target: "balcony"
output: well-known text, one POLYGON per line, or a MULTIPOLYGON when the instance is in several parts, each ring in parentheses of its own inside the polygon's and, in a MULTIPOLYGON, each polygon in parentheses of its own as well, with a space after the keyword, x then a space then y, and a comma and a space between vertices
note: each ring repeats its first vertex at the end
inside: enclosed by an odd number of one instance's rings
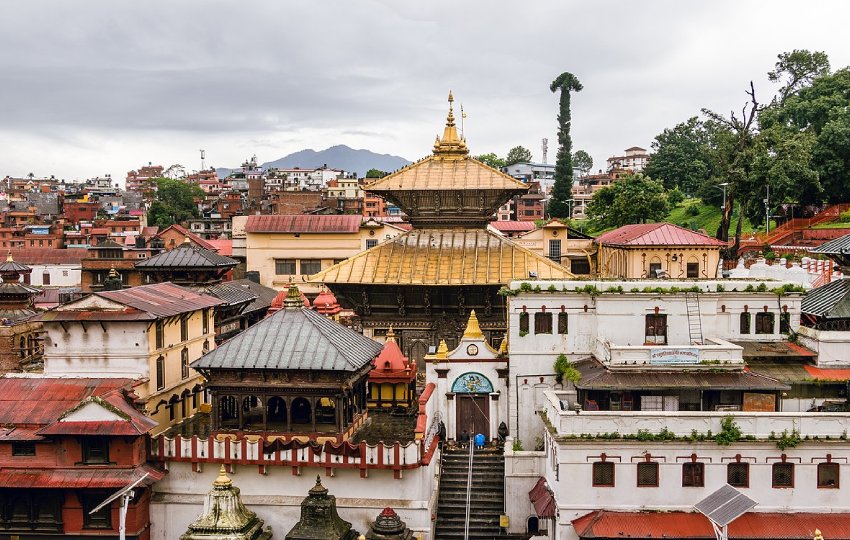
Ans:
POLYGON ((647 344, 638 346, 628 345, 617 345, 601 338, 596 339, 594 355, 610 369, 639 367, 654 369, 685 368, 692 367, 703 368, 707 365, 720 369, 739 369, 743 364, 743 348, 720 338, 705 338, 701 345, 647 344))
POLYGON ((709 432, 716 434, 722 431, 721 423, 725 417, 732 415, 744 438, 749 436, 759 439, 768 439, 796 432, 801 437, 838 440, 846 438, 850 424, 850 413, 751 412, 701 411, 575 411, 574 406, 575 392, 546 391, 544 403, 544 412, 554 431, 553 435, 569 437, 594 436, 617 433, 621 436, 636 435, 641 432, 657 435, 663 431, 671 437, 692 437, 694 433, 705 435, 709 432))

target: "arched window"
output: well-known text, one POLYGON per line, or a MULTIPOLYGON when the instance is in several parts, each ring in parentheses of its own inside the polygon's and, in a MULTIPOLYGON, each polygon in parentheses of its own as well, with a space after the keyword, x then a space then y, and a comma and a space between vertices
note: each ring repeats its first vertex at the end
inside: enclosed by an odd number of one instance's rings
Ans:
POLYGON ((156 382, 157 390, 162 390, 165 386, 165 359, 161 354, 156 360, 156 382))

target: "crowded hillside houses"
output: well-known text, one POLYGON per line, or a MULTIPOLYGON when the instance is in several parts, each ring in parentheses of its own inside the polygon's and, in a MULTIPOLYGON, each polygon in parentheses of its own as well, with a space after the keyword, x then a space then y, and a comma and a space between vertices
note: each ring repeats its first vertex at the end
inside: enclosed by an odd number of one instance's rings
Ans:
MULTIPOLYGON (((57 537, 159 539, 368 538, 372 539, 533 538, 712 538, 714 522, 694 508, 722 488, 753 501, 728 524, 727 538, 850 538, 849 468, 850 281, 844 278, 850 234, 826 241, 801 259, 728 261, 728 245, 699 232, 668 223, 628 225, 593 237, 564 220, 513 220, 509 205, 545 201, 547 169, 536 165, 499 171, 474 159, 457 129, 451 95, 445 124, 429 155, 381 178, 360 179, 332 168, 264 170, 254 157, 222 179, 211 169, 185 177, 202 188, 197 219, 160 228, 145 221, 164 169, 151 164, 129 174, 123 190, 108 178, 78 184, 48 179, 4 179, 9 209, 0 239, 7 258, 0 266, 0 537, 31 540, 57 537)), ((643 166, 645 152, 636 146, 612 162, 618 167, 643 166)))

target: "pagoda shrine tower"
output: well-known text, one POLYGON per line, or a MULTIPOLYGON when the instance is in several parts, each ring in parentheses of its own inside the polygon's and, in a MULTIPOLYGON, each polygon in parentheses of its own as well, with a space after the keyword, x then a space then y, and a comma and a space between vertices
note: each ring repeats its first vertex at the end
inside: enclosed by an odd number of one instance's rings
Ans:
POLYGON ((365 186, 365 190, 385 198, 400 207, 408 217, 413 229, 312 276, 311 281, 326 283, 344 308, 353 309, 361 318, 364 335, 381 338, 393 326, 400 347, 410 359, 419 363, 430 349, 444 339, 451 350, 458 343, 471 310, 475 310, 487 339, 497 348, 506 330, 505 298, 498 294, 499 289, 514 280, 569 279, 573 277, 566 268, 486 229, 497 209, 512 197, 529 191, 527 185, 470 157, 466 141, 458 135, 452 108, 453 97, 450 92, 448 115, 442 137, 437 137, 431 155, 365 186))

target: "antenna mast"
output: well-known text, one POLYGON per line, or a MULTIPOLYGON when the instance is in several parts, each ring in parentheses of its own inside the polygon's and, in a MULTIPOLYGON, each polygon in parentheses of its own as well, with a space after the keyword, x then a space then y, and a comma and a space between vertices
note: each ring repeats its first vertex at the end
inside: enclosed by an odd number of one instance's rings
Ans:
POLYGON ((547 164, 548 142, 548 138, 543 138, 542 141, 542 162, 544 165, 547 164))

